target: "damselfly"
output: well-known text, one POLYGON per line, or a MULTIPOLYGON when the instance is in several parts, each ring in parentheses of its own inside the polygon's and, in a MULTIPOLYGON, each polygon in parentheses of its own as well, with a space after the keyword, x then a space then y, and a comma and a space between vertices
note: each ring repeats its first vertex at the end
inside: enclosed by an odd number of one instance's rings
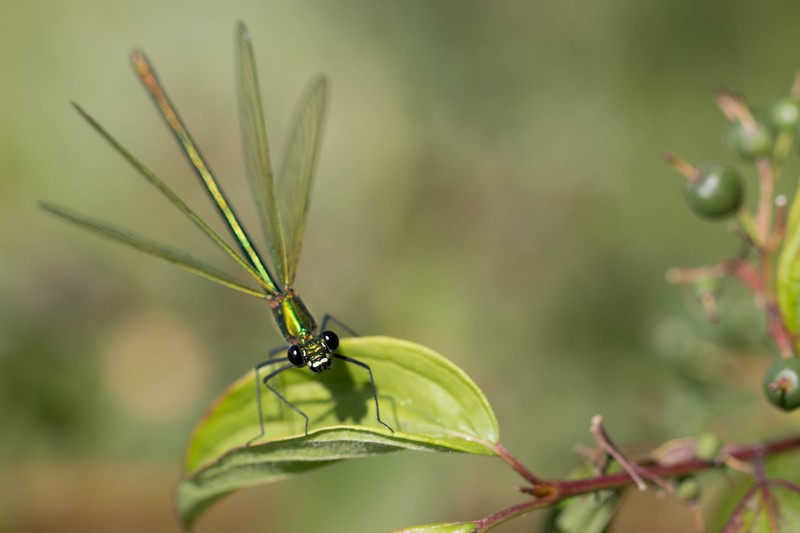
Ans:
POLYGON ((184 253, 106 223, 83 216, 53 205, 43 204, 44 209, 65 220, 104 236, 176 264, 206 278, 249 295, 266 300, 280 332, 289 345, 285 355, 270 358, 256 366, 255 379, 261 433, 254 441, 265 435, 260 396, 260 381, 305 420, 305 432, 308 432, 309 417, 269 383, 274 377, 294 367, 306 367, 316 374, 331 368, 333 358, 356 365, 368 372, 378 421, 392 432, 391 427, 381 420, 375 383, 371 369, 367 364, 337 352, 339 337, 326 328, 330 315, 325 316, 320 327, 293 287, 303 236, 312 180, 318 157, 321 128, 324 120, 327 96, 327 80, 317 75, 311 82, 301 102, 291 128, 287 153, 279 173, 273 174, 251 41, 245 25, 240 22, 236 36, 238 97, 242 135, 248 180, 257 202, 259 216, 272 264, 272 271, 267 267, 166 94, 145 55, 137 50, 131 56, 133 67, 193 167, 239 248, 235 250, 205 222, 159 178, 124 147, 90 115, 75 103, 76 108, 89 124, 236 263, 256 281, 258 288, 253 288, 217 269, 184 253), (280 364, 261 379, 260 372, 263 368, 280 364))

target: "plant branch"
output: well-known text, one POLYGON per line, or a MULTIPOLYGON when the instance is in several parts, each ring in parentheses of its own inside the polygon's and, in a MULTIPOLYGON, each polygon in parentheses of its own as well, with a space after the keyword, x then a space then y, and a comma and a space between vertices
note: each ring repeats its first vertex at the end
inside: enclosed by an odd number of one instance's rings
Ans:
MULTIPOLYGON (((615 460, 630 477, 641 492, 647 489, 645 479, 649 480, 653 483, 667 490, 672 489, 662 479, 657 476, 651 476, 647 470, 640 469, 626 458, 623 455, 614 444, 603 426, 602 418, 599 414, 592 418, 590 430, 595 439, 596 445, 606 454, 615 460)), ((608 463, 604 461, 604 470, 608 463)))
POLYGON ((759 178, 759 203, 757 214, 756 226, 759 234, 760 242, 768 242, 772 223, 772 210, 774 199, 775 179, 775 175, 772 163, 769 158, 762 157, 756 160, 756 166, 759 178))
MULTIPOLYGON (((523 478, 530 483, 532 487, 543 487, 547 484, 542 479, 536 476, 526 467, 510 452, 498 442, 496 445, 490 445, 498 456, 523 478)), ((537 493, 536 496, 541 497, 545 496, 547 494, 541 493, 537 493)))
MULTIPOLYGON (((543 480, 530 474, 538 482, 529 487, 520 488, 521 492, 534 496, 532 500, 510 506, 477 521, 475 533, 484 532, 506 521, 534 510, 551 506, 573 497, 605 490, 614 490, 637 484, 635 478, 627 471, 610 474, 603 474, 579 479, 557 480, 543 480)), ((700 459, 695 456, 667 464, 661 464, 645 461, 633 463, 637 472, 647 479, 674 478, 706 470, 722 468, 728 460, 757 465, 766 457, 792 450, 800 449, 800 433, 789 437, 764 443, 756 443, 740 445, 730 445, 723 447, 719 457, 713 460, 700 459)), ((520 472, 519 467, 514 467, 514 471, 520 472)), ((527 468, 521 467, 525 472, 529 472, 527 468)), ((510 458, 514 456, 506 452, 510 458)))

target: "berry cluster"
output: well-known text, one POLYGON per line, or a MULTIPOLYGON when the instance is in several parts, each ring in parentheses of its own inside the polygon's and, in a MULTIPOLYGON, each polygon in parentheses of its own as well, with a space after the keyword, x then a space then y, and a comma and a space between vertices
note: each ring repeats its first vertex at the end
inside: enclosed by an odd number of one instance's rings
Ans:
POLYGON ((725 277, 736 277, 751 290, 766 313, 769 331, 781 356, 767 371, 764 381, 765 395, 774 406, 787 411, 800 407, 800 359, 796 356, 800 323, 796 320, 800 301, 800 254, 795 243, 800 243, 800 201, 795 200, 787 224, 786 197, 775 195, 775 187, 787 157, 800 133, 800 72, 791 91, 773 102, 764 112, 754 112, 741 97, 725 89, 717 90, 716 101, 727 120, 726 131, 728 144, 742 161, 754 167, 759 198, 755 210, 751 211, 745 203, 745 179, 742 173, 729 163, 705 162, 697 166, 671 155, 665 155, 665 161, 685 177, 684 192, 687 204, 694 213, 705 219, 717 220, 734 217, 738 223, 732 230, 745 242, 745 251, 738 256, 715 264, 697 268, 671 269, 666 276, 672 282, 692 285, 712 320, 717 319, 716 293, 719 280, 725 277))

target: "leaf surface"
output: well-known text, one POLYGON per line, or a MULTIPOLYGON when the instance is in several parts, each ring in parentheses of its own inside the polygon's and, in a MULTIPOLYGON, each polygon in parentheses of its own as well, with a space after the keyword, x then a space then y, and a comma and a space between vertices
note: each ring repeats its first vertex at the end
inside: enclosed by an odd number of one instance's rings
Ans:
MULTIPOLYGON (((795 194, 787 220, 786 233, 776 267, 776 281, 779 307, 786 326, 791 333, 796 336, 800 331, 800 192, 795 194)), ((796 340, 794 348, 800 348, 796 340)))
POLYGON ((363 368, 335 359, 331 370, 317 376, 306 369, 291 369, 276 377, 274 386, 290 401, 310 417, 309 434, 304 435, 304 419, 261 385, 266 436, 247 447, 248 442, 260 433, 257 409, 255 379, 252 371, 238 380, 221 395, 196 427, 187 448, 185 465, 186 475, 177 488, 177 507, 185 524, 189 526, 201 511, 219 497, 239 488, 273 481, 337 461, 407 449, 423 451, 458 452, 492 456, 499 437, 496 419, 484 395, 463 371, 438 354, 418 344, 385 337, 344 338, 337 352, 365 363, 372 369, 377 389, 382 419, 395 429, 393 434, 377 422, 368 374, 363 368))

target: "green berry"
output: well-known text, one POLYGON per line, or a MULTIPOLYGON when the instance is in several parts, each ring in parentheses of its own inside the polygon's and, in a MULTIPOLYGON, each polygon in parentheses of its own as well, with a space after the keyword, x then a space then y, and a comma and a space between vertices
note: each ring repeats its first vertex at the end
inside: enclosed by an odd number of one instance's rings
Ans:
POLYGON ((716 435, 709 433, 703 433, 697 437, 695 448, 695 454, 697 458, 707 461, 712 461, 716 460, 723 448, 723 443, 716 435))
POLYGON ((760 157, 765 157, 771 155, 773 147, 773 139, 772 132, 764 123, 757 121, 747 125, 738 122, 730 122, 728 126, 728 140, 735 152, 745 160, 750 161, 760 157))
POLYGON ((790 97, 783 97, 776 100, 770 107, 768 113, 768 119, 771 126, 777 130, 782 131, 792 131, 800 126, 800 102, 797 101, 790 97))
POLYGON ((688 503, 697 503, 701 494, 701 488, 699 483, 694 476, 687 476, 679 479, 676 489, 676 493, 680 499, 688 503))
POLYGON ((772 364, 767 371, 764 380, 764 390, 767 397, 773 405, 785 411, 790 411, 795 409, 800 406, 800 359, 792 357, 790 358, 782 358, 772 364))
POLYGON ((725 165, 709 163, 698 168, 695 176, 687 179, 684 185, 685 198, 690 208, 698 215, 705 218, 716 219, 727 217, 735 213, 741 207, 744 197, 744 188, 742 176, 733 168, 725 165))

